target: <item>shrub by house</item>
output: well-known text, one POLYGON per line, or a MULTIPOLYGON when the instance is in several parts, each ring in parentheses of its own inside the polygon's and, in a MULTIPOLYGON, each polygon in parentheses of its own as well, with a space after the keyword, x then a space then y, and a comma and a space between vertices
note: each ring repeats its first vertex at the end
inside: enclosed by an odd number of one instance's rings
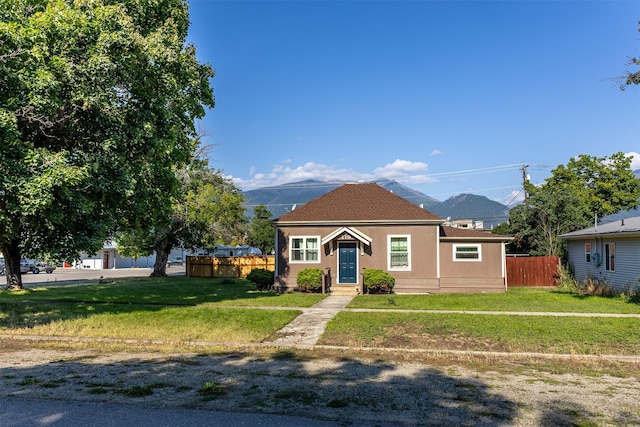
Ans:
POLYGON ((320 292, 322 287, 323 271, 319 268, 308 268, 300 271, 297 276, 297 283, 298 289, 302 292, 320 292))
POLYGON ((364 269, 364 286, 366 293, 391 293, 393 288, 395 284, 395 280, 393 276, 381 270, 375 269, 364 269))
POLYGON ((253 270, 247 275, 247 279, 254 283, 258 290, 268 290, 274 283, 274 272, 264 269, 258 268, 253 270))

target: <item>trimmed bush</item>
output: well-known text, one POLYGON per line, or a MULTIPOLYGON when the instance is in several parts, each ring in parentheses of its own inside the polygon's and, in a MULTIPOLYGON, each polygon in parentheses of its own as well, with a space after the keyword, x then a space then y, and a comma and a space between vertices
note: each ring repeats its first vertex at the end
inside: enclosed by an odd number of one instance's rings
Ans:
POLYGON ((299 272, 297 276, 297 283, 298 289, 302 292, 321 292, 322 287, 323 273, 322 269, 318 268, 307 268, 299 272))
POLYGON ((247 279, 255 284, 258 290, 268 290, 274 283, 274 272, 265 269, 257 268, 259 269, 254 269, 247 275, 247 279))
POLYGON ((393 288, 395 284, 395 279, 389 274, 381 270, 373 269, 364 269, 364 288, 366 292, 371 294, 376 293, 391 293, 393 288))

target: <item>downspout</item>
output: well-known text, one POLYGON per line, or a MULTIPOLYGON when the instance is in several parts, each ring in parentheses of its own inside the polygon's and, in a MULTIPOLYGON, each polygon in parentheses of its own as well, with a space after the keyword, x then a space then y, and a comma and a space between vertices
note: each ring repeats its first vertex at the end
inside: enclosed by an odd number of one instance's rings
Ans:
POLYGON ((508 290, 508 282, 506 264, 506 243, 503 241, 501 245, 501 249, 502 255, 501 257, 502 261, 502 276, 503 276, 505 292, 508 290))
POLYGON ((440 247, 441 245, 440 240, 441 224, 438 224, 436 234, 436 257, 437 261, 436 270, 436 275, 438 282, 438 287, 440 288, 441 275, 440 268, 441 261, 440 258, 440 247))
MULTIPOLYGON (((274 281, 278 282, 279 274, 279 265, 278 261, 279 257, 279 248, 278 229, 277 224, 274 228, 274 237, 275 241, 274 250, 274 269, 275 267, 274 281)), ((279 289, 279 285, 278 283, 278 287, 279 289)))

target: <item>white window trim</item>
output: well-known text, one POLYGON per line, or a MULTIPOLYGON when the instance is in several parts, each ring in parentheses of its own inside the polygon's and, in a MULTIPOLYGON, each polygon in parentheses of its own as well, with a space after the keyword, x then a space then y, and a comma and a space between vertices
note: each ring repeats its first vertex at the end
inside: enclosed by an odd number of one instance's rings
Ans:
POLYGON ((592 244, 590 243, 585 243, 585 262, 588 263, 592 263, 593 261, 592 244), (588 251, 587 249, 588 247, 588 251))
POLYGON ((453 244, 453 262, 482 262, 482 244, 453 244), (457 247, 476 247, 478 254, 478 258, 456 258, 457 252, 457 247))
POLYGON ((404 235, 387 235, 387 259, 388 257, 387 263, 389 271, 411 271, 411 235, 402 234, 404 235), (392 238, 407 238, 407 255, 408 253, 407 260, 408 266, 404 267, 391 267, 391 242, 392 238))
POLYGON ((321 261, 321 237, 313 235, 314 236, 289 236, 289 262, 293 264, 319 264, 321 261), (304 254, 305 259, 301 261, 297 260, 293 260, 292 254, 293 248, 292 243, 293 239, 303 239, 303 247, 307 248, 306 245, 307 239, 316 239, 317 243, 317 249, 318 253, 317 260, 310 261, 306 259, 306 249, 302 249, 305 251, 304 254))

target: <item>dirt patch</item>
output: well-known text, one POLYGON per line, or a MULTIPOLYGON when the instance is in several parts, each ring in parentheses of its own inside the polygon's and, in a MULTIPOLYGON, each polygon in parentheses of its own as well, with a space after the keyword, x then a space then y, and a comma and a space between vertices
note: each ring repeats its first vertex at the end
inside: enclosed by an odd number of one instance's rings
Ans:
POLYGON ((635 377, 618 377, 602 373, 596 376, 586 373, 543 371, 529 368, 526 364, 495 360, 480 367, 443 360, 438 364, 415 361, 394 361, 387 358, 357 357, 352 354, 326 354, 322 358, 311 352, 305 354, 282 351, 261 354, 249 351, 236 351, 214 354, 104 351, 99 349, 55 349, 31 348, 26 345, 9 346, 4 343, 0 363, 0 395, 29 398, 132 403, 148 406, 170 406, 231 411, 287 414, 336 421, 346 425, 351 421, 408 425, 489 425, 493 426, 584 425, 640 425, 640 384, 635 377))

